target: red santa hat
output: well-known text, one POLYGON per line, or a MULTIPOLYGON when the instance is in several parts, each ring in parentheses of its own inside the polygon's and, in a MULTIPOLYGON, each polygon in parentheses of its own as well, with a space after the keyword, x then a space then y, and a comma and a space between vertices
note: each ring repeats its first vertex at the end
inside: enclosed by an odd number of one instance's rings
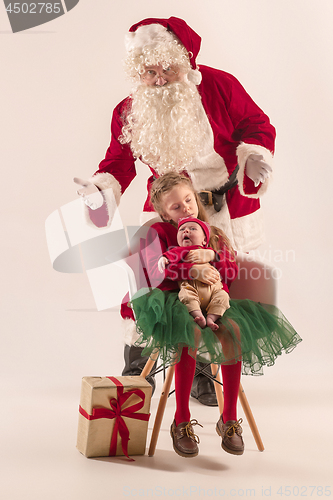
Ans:
POLYGON ((208 246, 209 241, 210 237, 210 225, 206 222, 201 220, 194 217, 188 216, 190 217, 185 217, 180 219, 178 222, 178 231, 184 223, 191 222, 196 223, 200 225, 204 232, 206 237, 206 245, 204 246, 208 246))
POLYGON ((181 19, 174 17, 170 17, 169 19, 147 18, 132 26, 125 38, 126 49, 128 53, 144 54, 149 47, 155 48, 168 42, 175 40, 185 48, 189 59, 191 68, 187 75, 189 80, 198 85, 201 80, 201 73, 197 70, 196 59, 200 49, 201 37, 193 30, 181 19))

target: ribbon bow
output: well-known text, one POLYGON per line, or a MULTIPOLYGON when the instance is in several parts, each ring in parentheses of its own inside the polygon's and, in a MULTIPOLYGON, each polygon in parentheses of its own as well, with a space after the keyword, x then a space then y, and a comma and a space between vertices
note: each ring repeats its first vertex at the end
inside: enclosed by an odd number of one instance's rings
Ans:
POLYGON ((79 413, 89 420, 93 420, 102 418, 115 419, 115 423, 111 438, 109 456, 113 456, 116 455, 117 442, 118 431, 120 433, 122 449, 125 455, 129 460, 128 451, 129 431, 123 417, 126 417, 145 421, 149 421, 150 414, 136 413, 144 406, 145 396, 144 392, 140 389, 134 389, 124 393, 124 386, 114 377, 106 377, 116 384, 117 388, 117 398, 110 398, 110 408, 93 408, 91 416, 79 405, 79 413), (142 400, 137 403, 124 409, 122 407, 132 395, 137 395, 142 400))

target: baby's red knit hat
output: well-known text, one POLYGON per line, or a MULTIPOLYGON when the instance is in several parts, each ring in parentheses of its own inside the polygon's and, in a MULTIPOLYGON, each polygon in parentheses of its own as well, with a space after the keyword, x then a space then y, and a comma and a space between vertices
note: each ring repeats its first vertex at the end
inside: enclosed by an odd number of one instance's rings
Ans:
POLYGON ((194 217, 188 216, 190 217, 185 217, 180 219, 178 222, 178 230, 185 223, 189 222, 193 222, 199 224, 202 228, 205 234, 206 238, 206 245, 207 247, 209 242, 210 236, 210 226, 208 223, 194 217))

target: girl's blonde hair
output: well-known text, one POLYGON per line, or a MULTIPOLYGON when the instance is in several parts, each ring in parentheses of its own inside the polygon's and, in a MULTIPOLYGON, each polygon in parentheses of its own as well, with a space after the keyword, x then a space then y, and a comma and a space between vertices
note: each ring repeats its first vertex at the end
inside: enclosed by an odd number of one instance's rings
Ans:
MULTIPOLYGON (((191 181, 186 175, 173 172, 169 172, 154 180, 151 186, 150 196, 152 204, 156 212, 161 216, 162 220, 166 220, 163 217, 163 195, 171 191, 176 186, 183 184, 190 188, 194 195, 198 208, 198 214, 197 218, 201 220, 209 223, 208 217, 199 195, 194 189, 191 181)), ((220 240, 235 257, 235 254, 229 239, 223 231, 215 226, 211 226, 211 233, 209 245, 213 250, 217 251, 221 250, 220 240)), ((172 223, 175 226, 177 226, 174 221, 167 221, 172 223)))

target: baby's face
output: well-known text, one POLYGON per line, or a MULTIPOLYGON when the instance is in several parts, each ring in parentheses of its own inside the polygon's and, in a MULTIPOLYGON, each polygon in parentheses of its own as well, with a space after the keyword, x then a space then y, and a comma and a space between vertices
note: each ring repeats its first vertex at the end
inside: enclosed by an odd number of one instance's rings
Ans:
POLYGON ((202 228, 198 223, 192 222, 187 222, 182 224, 178 231, 177 236, 177 241, 178 245, 183 247, 188 246, 196 245, 200 246, 204 246, 206 243, 206 239, 205 234, 202 228))

